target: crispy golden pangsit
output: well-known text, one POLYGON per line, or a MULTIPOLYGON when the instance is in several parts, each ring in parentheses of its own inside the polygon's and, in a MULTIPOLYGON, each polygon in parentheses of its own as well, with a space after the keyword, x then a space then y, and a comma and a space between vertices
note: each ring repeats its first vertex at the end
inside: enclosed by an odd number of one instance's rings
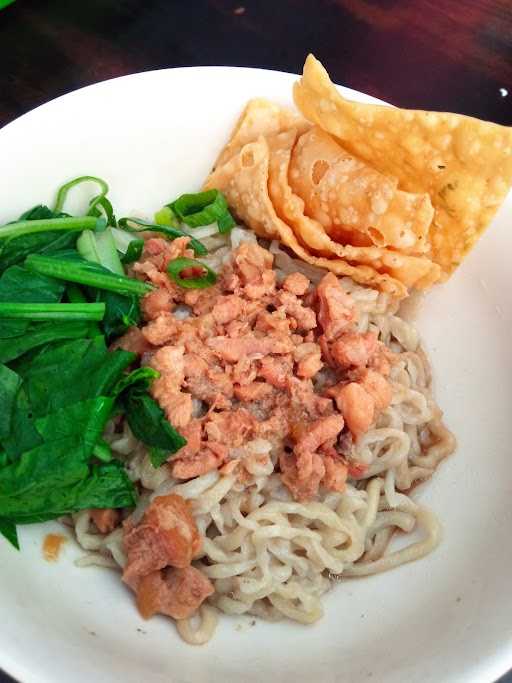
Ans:
POLYGON ((483 231, 505 197, 512 181, 512 129, 454 114, 440 114, 349 102, 340 95, 320 63, 311 54, 306 61, 303 76, 293 89, 296 103, 306 120, 290 110, 260 98, 248 102, 204 187, 223 191, 235 215, 261 236, 280 241, 305 261, 403 298, 410 288, 424 289, 450 274, 483 231))
POLYGON ((306 61, 302 78, 294 86, 294 101, 305 117, 335 137, 345 149, 387 176, 396 178, 401 190, 416 193, 428 193, 434 208, 434 216, 428 238, 428 251, 433 261, 440 265, 445 275, 449 275, 459 264, 481 235, 504 200, 512 184, 512 128, 457 114, 411 110, 354 102, 342 97, 319 61, 310 54, 306 61))

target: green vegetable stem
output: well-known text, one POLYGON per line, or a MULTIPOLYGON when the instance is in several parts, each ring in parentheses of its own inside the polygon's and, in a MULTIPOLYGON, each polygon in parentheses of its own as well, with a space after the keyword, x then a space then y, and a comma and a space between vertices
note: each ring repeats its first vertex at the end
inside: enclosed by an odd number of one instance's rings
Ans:
POLYGON ((106 223, 104 219, 90 216, 78 217, 54 218, 34 220, 23 220, 8 224, 0 227, 0 242, 9 238, 14 238, 29 234, 44 233, 51 231, 62 231, 73 232, 85 230, 95 230, 100 231, 106 228, 106 223))
POLYGON ((74 304, 70 303, 60 304, 4 303, 0 302, 0 319, 27 319, 35 321, 42 320, 77 321, 98 321, 102 320, 105 312, 105 303, 82 303, 74 304))
POLYGON ((63 280, 123 294, 131 294, 144 295, 153 289, 152 285, 121 275, 114 274, 105 269, 85 261, 77 261, 33 254, 27 257, 25 264, 28 269, 52 277, 63 280))

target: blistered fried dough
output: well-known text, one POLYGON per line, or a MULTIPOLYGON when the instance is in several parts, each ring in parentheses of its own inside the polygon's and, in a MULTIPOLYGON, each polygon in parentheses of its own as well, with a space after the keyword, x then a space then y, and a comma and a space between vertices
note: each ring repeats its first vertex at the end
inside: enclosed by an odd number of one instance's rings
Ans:
POLYGON ((260 135, 270 135, 293 128, 303 132, 309 128, 310 124, 299 115, 290 109, 284 108, 263 98, 255 98, 248 102, 239 119, 230 137, 229 141, 223 149, 216 161, 214 167, 215 169, 222 165, 238 153, 245 144, 257 140, 260 135))
MULTIPOLYGON (((346 265, 341 271, 338 264, 336 273, 350 274, 358 281, 374 285, 401 297, 408 287, 428 287, 439 278, 439 268, 426 259, 376 247, 364 232, 352 231, 352 239, 333 240, 328 232, 336 227, 333 220, 329 228, 311 217, 311 209, 292 189, 289 183, 289 168, 293 147, 306 136, 306 157, 318 157, 313 148, 321 141, 320 136, 313 137, 307 132, 311 126, 291 111, 262 99, 249 101, 241 116, 230 140, 219 157, 215 169, 206 182, 205 188, 216 187, 221 190, 226 182, 231 182, 232 188, 228 201, 240 218, 245 214, 244 221, 261 236, 282 240, 283 227, 277 229, 271 220, 266 220, 266 225, 261 225, 253 206, 251 173, 246 173, 244 178, 231 181, 238 165, 250 168, 253 162, 250 142, 256 142, 255 137, 260 133, 269 147, 268 193, 275 213, 285 224, 285 230, 289 233, 288 246, 292 243, 303 247, 303 253, 308 252, 311 258, 321 257, 342 259, 346 265), (355 270, 365 265, 386 278, 376 277, 363 270, 358 277, 355 270), (390 284, 390 278, 403 284, 390 284), (241 204, 246 204, 245 211, 241 211, 241 204)), ((388 196, 387 206, 395 204, 395 209, 380 220, 388 223, 401 222, 400 230, 404 231, 404 224, 411 224, 410 215, 419 206, 403 206, 404 202, 396 188, 396 181, 389 180, 360 162, 358 166, 366 168, 366 174, 378 179, 388 196)), ((414 237, 411 241, 417 245, 417 251, 421 251, 421 241, 414 237)), ((430 216, 424 214, 423 222, 428 223, 430 216)), ((340 146, 330 141, 336 150, 340 146)), ((352 214, 357 209, 351 207, 352 214)))
POLYGON ((398 190, 398 181, 393 176, 385 176, 347 152, 329 135, 317 126, 299 137, 291 157, 289 175, 289 183, 294 192, 302 198, 310 215, 323 225, 331 237, 338 242, 364 246, 392 247, 398 249, 403 253, 416 254, 426 251, 428 246, 426 239, 433 214, 433 209, 428 194, 416 195, 398 190))
MULTIPOLYGON (((376 286, 393 295, 403 297, 407 291, 406 286, 390 275, 377 272, 374 268, 364 265, 353 265, 340 258, 329 258, 313 256, 300 244, 290 226, 279 218, 270 199, 268 190, 269 170, 269 146, 261 135, 256 142, 249 143, 225 164, 215 169, 206 181, 204 189, 216 188, 223 192, 231 208, 241 221, 248 225, 260 236, 279 240, 306 262, 329 270, 340 276, 348 276, 360 283, 376 286)), ((373 246, 377 253, 383 251, 373 246)), ((401 254, 396 254, 397 260, 401 258, 401 254)))
MULTIPOLYGON (((350 243, 340 244, 332 239, 321 222, 306 215, 306 205, 303 199, 293 192, 289 179, 291 175, 290 164, 294 151, 304 137, 310 137, 310 132, 300 136, 297 130, 291 130, 268 137, 269 153, 269 178, 268 185, 270 198, 276 213, 285 223, 291 227, 296 238, 306 248, 315 250, 319 255, 336 256, 352 264, 367 265, 382 274, 388 274, 408 287, 424 288, 430 286, 440 277, 440 267, 423 257, 412 256, 376 246, 354 246, 350 243)), ((342 192, 343 188, 338 189, 336 184, 336 192, 342 192)))
POLYGON ((428 253, 447 276, 456 268, 483 232, 505 198, 512 183, 512 128, 499 125, 456 114, 408 110, 349 101, 342 97, 319 61, 310 54, 306 61, 302 78, 294 87, 294 101, 305 117, 339 140, 345 149, 384 175, 398 179, 400 189, 412 193, 429 193, 434 209, 434 216, 428 239, 428 253))
POLYGON ((267 137, 267 142, 269 146, 269 180, 268 185, 269 195, 276 213, 281 219, 290 225, 306 246, 320 252, 335 253, 336 247, 325 230, 323 225, 305 214, 305 205, 303 199, 293 192, 288 181, 289 167, 292 151, 300 134, 296 128, 267 137))

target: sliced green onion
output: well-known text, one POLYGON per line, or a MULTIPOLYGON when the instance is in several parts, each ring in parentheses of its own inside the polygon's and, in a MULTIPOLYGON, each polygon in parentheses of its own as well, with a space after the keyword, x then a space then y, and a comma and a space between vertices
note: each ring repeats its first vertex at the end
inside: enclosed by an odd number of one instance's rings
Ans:
POLYGON ((194 259, 181 257, 170 261, 167 267, 167 272, 179 286, 188 289, 198 289, 210 287, 216 283, 217 279, 216 273, 205 264, 194 259), (195 271, 202 271, 202 275, 198 277, 182 278, 181 273, 189 268, 195 271))
POLYGON ((112 204, 106 196, 101 194, 92 198, 89 204, 89 208, 86 215, 100 217, 103 213, 109 226, 116 226, 116 219, 114 213, 112 204))
POLYGON ((109 186, 103 179, 92 176, 80 176, 62 185, 58 190, 55 205, 53 210, 56 214, 62 210, 69 192, 73 187, 86 182, 92 182, 98 184, 101 190, 100 194, 95 199, 97 204, 101 198, 106 196, 109 190, 109 186))
POLYGON ((135 279, 105 271, 94 264, 79 260, 63 259, 35 254, 31 254, 25 261, 26 267, 37 272, 66 281, 124 294, 132 294, 143 295, 153 290, 153 286, 135 279))
POLYGON ((190 246, 197 255, 207 255, 208 251, 204 245, 199 241, 183 231, 177 228, 154 224, 132 217, 123 217, 117 222, 120 228, 142 232, 149 231, 163 234, 171 240, 181 237, 188 237, 190 240, 190 246))
POLYGON ((118 255, 114 239, 110 227, 101 233, 96 234, 88 230, 83 232, 78 239, 76 244, 77 250, 86 260, 92 261, 98 263, 111 271, 120 275, 124 275, 124 270, 118 255))
POLYGON ((166 205, 161 209, 155 213, 154 217, 155 223, 160 225, 172 227, 179 227, 179 221, 174 212, 170 207, 166 205))
POLYGON ((228 211, 220 217, 217 221, 218 229, 219 229, 219 233, 224 234, 230 231, 236 224, 236 222, 229 211, 228 211))
POLYGON ((83 217, 73 217, 18 221, 0 227, 0 239, 19 237, 23 235, 53 231, 76 231, 89 230, 100 231, 105 229, 106 225, 105 219, 91 216, 85 216, 83 217))
POLYGON ((229 231, 236 224, 229 211, 226 199, 222 193, 218 190, 213 189, 208 191, 192 194, 184 194, 167 206, 178 216, 180 220, 191 227, 196 227, 205 225, 209 225, 215 222, 218 224, 219 232, 224 233, 229 231))
POLYGON ((6 319, 55 320, 82 321, 102 321, 105 311, 105 303, 100 303, 60 304, 4 303, 0 302, 0 319, 6 319))

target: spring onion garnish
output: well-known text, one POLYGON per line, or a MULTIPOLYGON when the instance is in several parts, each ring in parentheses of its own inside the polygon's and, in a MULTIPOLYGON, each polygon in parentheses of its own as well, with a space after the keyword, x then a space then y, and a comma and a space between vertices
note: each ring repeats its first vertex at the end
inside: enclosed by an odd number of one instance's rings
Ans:
POLYGON ((147 231, 156 232, 163 234, 170 239, 173 240, 179 237, 188 237, 190 246, 194 251, 196 255, 205 255, 209 252, 202 243, 181 230, 177 228, 150 223, 140 219, 131 217, 124 217, 118 220, 118 226, 121 228, 138 232, 143 232, 147 231))
POLYGON ((191 227, 196 227, 210 224, 217 222, 218 228, 220 233, 227 233, 236 224, 229 211, 226 199, 220 191, 214 189, 193 194, 183 194, 167 206, 182 222, 191 227))
POLYGON ((217 274, 205 264, 194 259, 181 257, 170 261, 167 267, 167 272, 178 285, 184 288, 191 289, 200 289, 209 287, 215 284, 217 280, 217 274))
POLYGON ((108 225, 112 226, 116 226, 116 220, 111 202, 107 197, 100 194, 90 200, 89 207, 86 215, 100 217, 103 213, 108 225))
MULTIPOLYGON (((55 205, 53 211, 56 213, 61 212, 64 206, 68 194, 72 188, 86 182, 93 182, 100 186, 100 194, 91 201, 89 208, 89 210, 94 209, 98 204, 102 205, 102 199, 108 194, 109 188, 108 184, 103 179, 93 176, 80 176, 62 185, 58 190, 55 205)), ((94 216, 98 214, 90 214, 94 216)), ((106 207, 104 205, 106 212, 107 213, 106 207)))
POLYGON ((76 304, 72 303, 6 303, 0 302, 0 319, 24 319, 35 320, 98 321, 102 321, 105 311, 105 303, 80 303, 76 304))
POLYGON ((154 217, 155 223, 160 225, 172 227, 179 227, 179 221, 171 207, 167 205, 155 213, 154 217))
POLYGON ((68 259, 62 259, 36 254, 32 254, 26 258, 25 264, 28 269, 57 279, 115 292, 126 295, 131 294, 143 295, 154 289, 151 285, 122 275, 118 275, 87 261, 68 259))

